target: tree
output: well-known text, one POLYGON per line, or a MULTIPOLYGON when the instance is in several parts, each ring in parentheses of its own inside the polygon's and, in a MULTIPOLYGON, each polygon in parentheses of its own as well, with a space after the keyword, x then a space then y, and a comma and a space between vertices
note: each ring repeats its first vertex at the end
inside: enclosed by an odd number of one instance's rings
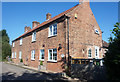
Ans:
MULTIPOLYGON (((0 38, 1 41, 0 41, 0 44, 2 44, 2 47, 0 47, 1 50, 2 50, 2 60, 6 59, 6 57, 11 55, 11 48, 9 43, 9 37, 8 37, 8 34, 6 33, 6 30, 2 30, 2 31, 0 31, 0 35, 2 38, 0 38), (1 39, 2 39, 2 40, 1 39), (2 48, 2 49, 1 48, 2 48)), ((0 55, 1 55, 1 54, 0 55)))
POLYGON ((109 45, 108 50, 105 55, 105 58, 104 59, 107 73, 109 81, 110 80, 116 80, 120 81, 120 23, 116 23, 114 26, 114 30, 113 28, 112 33, 114 36, 114 38, 110 37, 109 40, 109 45))

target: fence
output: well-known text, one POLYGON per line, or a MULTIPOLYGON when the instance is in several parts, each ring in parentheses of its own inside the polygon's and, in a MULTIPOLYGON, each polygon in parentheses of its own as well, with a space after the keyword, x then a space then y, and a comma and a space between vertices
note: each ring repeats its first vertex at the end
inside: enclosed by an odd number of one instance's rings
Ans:
POLYGON ((94 65, 103 66, 104 61, 102 60, 104 59, 93 59, 95 58, 91 59, 73 59, 72 57, 72 62, 70 63, 75 64, 90 64, 94 65))
POLYGON ((71 66, 71 76, 75 78, 79 78, 82 82, 82 80, 88 80, 86 81, 93 80, 106 80, 106 75, 105 68, 103 64, 103 60, 101 59, 72 59, 71 66))

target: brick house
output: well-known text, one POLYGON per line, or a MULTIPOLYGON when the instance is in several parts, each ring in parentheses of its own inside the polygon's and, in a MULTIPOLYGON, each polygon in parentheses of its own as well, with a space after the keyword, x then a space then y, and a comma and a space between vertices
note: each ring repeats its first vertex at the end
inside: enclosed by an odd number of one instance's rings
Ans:
POLYGON ((102 56, 104 57, 106 52, 109 50, 107 49, 109 46, 109 45, 106 41, 102 40, 102 56))
POLYGON ((31 22, 33 23, 32 30, 31 28, 26 26, 25 29, 25 33, 19 37, 12 41, 12 59, 16 64, 20 62, 20 59, 23 59, 23 63, 31 67, 39 68, 38 67, 39 64, 40 66, 40 61, 43 61, 43 64, 46 69, 46 70, 51 71, 57 72, 61 72, 65 69, 62 68, 62 66, 64 62, 62 59, 65 58, 67 59, 68 55, 72 57, 72 58, 79 57, 87 59, 94 58, 98 59, 102 58, 101 53, 102 53, 101 49, 102 45, 102 33, 100 28, 91 10, 89 2, 80 1, 77 5, 71 8, 52 18, 51 19, 51 15, 49 12, 46 16, 46 21, 40 24, 39 22, 35 21, 31 22))

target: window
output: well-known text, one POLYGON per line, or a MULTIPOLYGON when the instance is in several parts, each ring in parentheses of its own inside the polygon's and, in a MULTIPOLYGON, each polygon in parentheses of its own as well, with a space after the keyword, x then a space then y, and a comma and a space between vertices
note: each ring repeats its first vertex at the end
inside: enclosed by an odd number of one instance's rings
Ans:
POLYGON ((15 46, 15 42, 13 42, 13 48, 15 46))
POLYGON ((12 52, 12 58, 14 58, 14 52, 12 52))
POLYGON ((31 53, 31 60, 35 60, 35 50, 32 50, 31 53))
POLYGON ((40 58, 38 59, 43 60, 44 60, 44 49, 41 49, 40 52, 40 58))
POLYGON ((58 35, 57 34, 57 23, 54 24, 49 27, 49 37, 52 36, 58 35))
POLYGON ((91 54, 91 49, 89 49, 88 52, 88 57, 92 57, 91 54))
POLYGON ((15 59, 17 55, 15 51, 15 53, 14 57, 15 59))
POLYGON ((22 38, 20 38, 20 45, 22 45, 22 38))
POLYGON ((95 58, 98 59, 99 57, 99 47, 96 46, 95 49, 95 58))
POLYGON ((95 29, 95 33, 98 34, 99 34, 99 33, 98 29, 95 29))
POLYGON ((36 41, 36 32, 33 32, 32 35, 32 42, 36 41))
POLYGON ((22 53, 23 52, 19 51, 19 59, 23 58, 22 57, 22 53))
POLYGON ((57 59, 57 49, 49 49, 48 52, 48 60, 51 61, 55 61, 56 63, 57 59))

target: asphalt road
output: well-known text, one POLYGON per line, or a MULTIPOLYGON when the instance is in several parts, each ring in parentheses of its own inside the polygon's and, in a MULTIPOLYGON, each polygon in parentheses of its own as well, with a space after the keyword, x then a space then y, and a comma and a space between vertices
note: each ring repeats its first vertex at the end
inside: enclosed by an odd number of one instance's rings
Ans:
MULTIPOLYGON (((0 68, 1 66, 2 68, 2 80, 58 80, 67 81, 66 78, 58 76, 55 74, 48 73, 38 72, 32 70, 26 69, 16 66, 8 64, 0 62, 0 68), (1 64, 2 63, 2 66, 1 64)), ((1 72, 0 74, 1 75, 1 72)), ((1 76, 0 77, 1 79, 1 76)))

